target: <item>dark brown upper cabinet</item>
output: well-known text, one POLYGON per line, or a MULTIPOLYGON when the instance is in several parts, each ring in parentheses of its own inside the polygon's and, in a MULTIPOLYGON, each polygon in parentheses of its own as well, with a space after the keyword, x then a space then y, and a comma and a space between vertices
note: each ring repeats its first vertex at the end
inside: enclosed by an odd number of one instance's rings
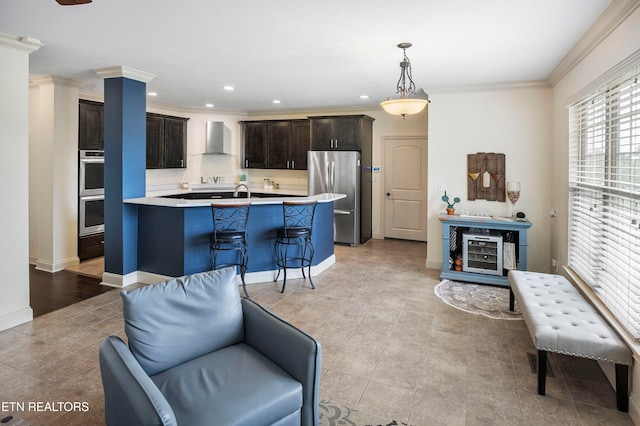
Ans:
POLYGON ((175 117, 151 113, 147 113, 146 130, 146 169, 186 168, 187 137, 187 124, 188 118, 175 117))
POLYGON ((244 149, 244 159, 243 164, 245 168, 267 168, 267 157, 268 153, 267 149, 268 133, 268 123, 264 122, 242 122, 244 149))
POLYGON ((79 100, 79 127, 78 142, 80 150, 104 150, 104 107, 102 103, 84 100, 79 100))
POLYGON ((348 116, 336 116, 310 117, 311 129, 311 146, 313 150, 340 150, 361 151, 363 148, 363 142, 370 138, 373 119, 365 115, 350 115, 348 116))
POLYGON ((308 120, 285 120, 251 121, 242 122, 244 147, 244 159, 243 164, 245 168, 283 169, 306 170, 306 158, 310 145, 310 129, 308 120))

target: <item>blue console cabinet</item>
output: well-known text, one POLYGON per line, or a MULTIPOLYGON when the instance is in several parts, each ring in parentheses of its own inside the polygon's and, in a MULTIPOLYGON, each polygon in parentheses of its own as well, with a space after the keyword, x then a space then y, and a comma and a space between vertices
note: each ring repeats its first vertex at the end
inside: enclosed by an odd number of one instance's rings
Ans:
POLYGON ((465 233, 483 232, 489 234, 497 234, 504 235, 510 232, 515 233, 515 239, 517 243, 517 262, 519 270, 527 270, 527 230, 533 225, 528 221, 518 221, 507 219, 498 219, 486 217, 475 217, 452 215, 442 215, 438 218, 442 224, 442 266, 440 279, 448 279, 458 281, 508 286, 506 272, 502 275, 492 275, 474 272, 456 271, 450 263, 450 258, 462 253, 462 248, 454 244, 453 253, 451 242, 452 230, 454 235, 461 235, 465 233))

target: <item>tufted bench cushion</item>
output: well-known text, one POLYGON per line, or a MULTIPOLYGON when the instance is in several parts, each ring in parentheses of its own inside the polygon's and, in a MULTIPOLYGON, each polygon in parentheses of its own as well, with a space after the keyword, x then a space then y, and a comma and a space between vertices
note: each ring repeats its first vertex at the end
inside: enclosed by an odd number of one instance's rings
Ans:
POLYGON ((632 362, 631 351, 616 333, 568 280, 562 276, 542 273, 511 270, 508 276, 510 287, 510 309, 513 310, 514 298, 518 301, 520 309, 534 344, 538 352, 538 393, 544 396, 546 373, 546 356, 548 351, 569 355, 614 363, 616 367, 616 386, 619 410, 628 411, 628 367, 632 362))

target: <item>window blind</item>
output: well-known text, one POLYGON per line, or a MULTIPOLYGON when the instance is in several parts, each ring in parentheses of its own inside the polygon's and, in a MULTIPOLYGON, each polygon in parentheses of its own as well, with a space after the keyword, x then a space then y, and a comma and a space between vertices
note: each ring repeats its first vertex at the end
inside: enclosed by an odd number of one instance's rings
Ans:
POLYGON ((569 107, 569 212, 568 259, 569 266, 589 285, 631 335, 640 340, 640 100, 640 65, 636 65, 580 101, 569 107))

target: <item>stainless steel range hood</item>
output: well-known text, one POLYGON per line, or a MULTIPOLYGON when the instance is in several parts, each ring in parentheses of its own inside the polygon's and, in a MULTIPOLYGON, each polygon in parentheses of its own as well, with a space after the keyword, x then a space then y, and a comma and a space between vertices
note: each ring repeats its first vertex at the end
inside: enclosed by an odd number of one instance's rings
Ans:
POLYGON ((215 154, 219 155, 224 154, 231 154, 231 133, 229 129, 225 127, 224 122, 212 121, 206 121, 206 149, 205 154, 215 154))

